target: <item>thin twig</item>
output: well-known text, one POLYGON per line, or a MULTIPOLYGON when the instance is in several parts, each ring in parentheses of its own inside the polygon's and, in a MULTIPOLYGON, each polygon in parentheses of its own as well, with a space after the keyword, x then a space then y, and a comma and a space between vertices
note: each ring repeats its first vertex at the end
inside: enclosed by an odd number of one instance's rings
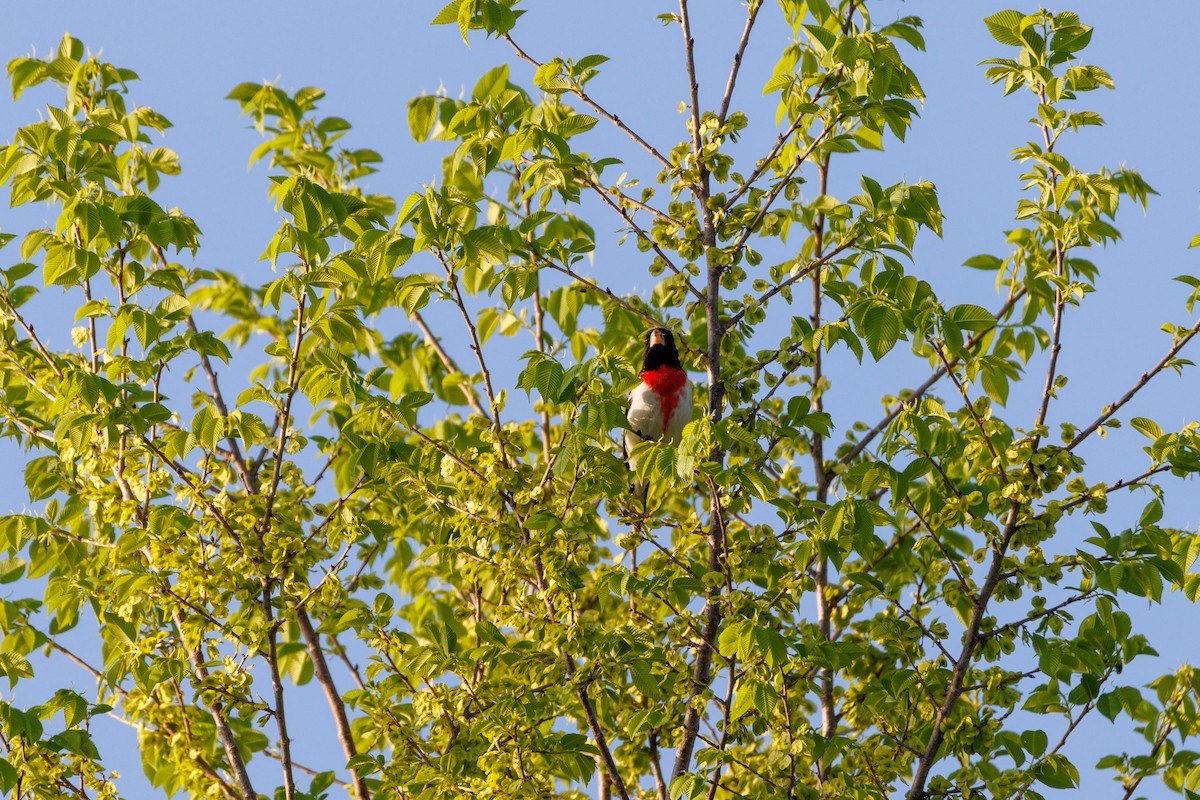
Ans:
POLYGON ((1078 433, 1065 449, 1069 452, 1073 450, 1086 439, 1128 402, 1174 359, 1177 354, 1200 332, 1200 318, 1185 333, 1177 338, 1167 352, 1151 369, 1144 373, 1123 396, 1105 408, 1098 418, 1078 433))
POLYGON ((535 250, 531 250, 536 259, 545 266, 569 277, 590 291, 603 295, 623 309, 640 318, 652 327, 662 327, 662 321, 639 309, 632 306, 625 300, 617 295, 610 289, 604 288, 566 266, 558 264, 535 250))
MULTIPOLYGON (((804 115, 797 115, 787 129, 778 135, 776 141, 763 159, 759 160, 755 168, 730 196, 727 201, 727 206, 731 207, 747 192, 752 188, 755 183, 773 163, 783 149, 792 139, 793 135, 799 131, 803 122, 812 118, 804 115)), ((843 68, 839 68, 835 72, 827 74, 809 102, 815 105, 821 98, 831 82, 835 83, 840 77, 843 68)))
MULTIPOLYGON (((718 744, 718 750, 723 753, 728 749, 731 726, 731 718, 736 682, 736 657, 728 657, 727 662, 727 684, 721 729, 721 737, 718 744)), ((722 762, 718 760, 712 776, 706 800, 715 800, 720 783, 722 768, 722 762)))
MULTIPOLYGON (((630 796, 619 772, 605 736, 587 692, 587 685, 580 685, 577 689, 576 693, 584 712, 587 723, 602 759, 609 778, 622 800, 630 800, 630 796)), ((572 659, 564 654, 565 660, 573 665, 572 659)))
POLYGON ((963 399, 964 407, 974 422, 987 448, 994 460, 998 474, 1005 483, 1009 482, 1004 469, 1004 462, 987 432, 982 420, 975 410, 974 405, 965 386, 958 377, 939 343, 930 338, 926 341, 933 348, 942 364, 945 374, 949 377, 963 399))
POLYGON ((1007 623, 981 635, 982 639, 997 637, 1010 630, 1017 629, 1039 619, 1056 614, 1060 610, 1076 603, 1090 599, 1098 593, 1099 589, 1092 589, 1074 596, 1053 606, 1028 615, 1022 619, 1007 623))
POLYGON ((704 296, 692 283, 687 274, 678 267, 666 254, 654 238, 637 224, 629 213, 612 199, 603 188, 589 181, 585 181, 609 207, 613 209, 634 231, 638 238, 650 246, 663 262, 665 266, 675 274, 683 278, 684 285, 687 289, 698 301, 703 302, 704 296))
POLYGON ((741 249, 749 239, 757 230, 776 200, 789 184, 794 175, 816 149, 844 118, 844 114, 840 114, 827 123, 825 127, 804 150, 799 153, 763 200, 758 212, 750 223, 744 226, 742 233, 729 249, 732 253, 741 249))
POLYGON ((264 537, 269 530, 280 483, 291 421, 290 410, 299 388, 301 352, 304 338, 304 326, 307 294, 299 292, 297 298, 297 306, 295 324, 295 338, 288 370, 287 389, 279 416, 279 425, 273 469, 261 522, 259 526, 259 538, 264 537))
MULTIPOLYGON (((953 662, 954 659, 952 655, 941 642, 920 619, 907 609, 897 600, 893 598, 889 598, 890 601, 900 614, 911 623, 917 626, 922 633, 923 637, 931 641, 946 659, 949 662, 953 662)), ((914 674, 925 684, 914 664, 913 664, 914 674)))
MULTIPOLYGON (((228 418, 229 411, 221 390, 217 374, 206 352, 200 351, 199 356, 202 369, 208 379, 214 403, 222 418, 228 418)), ((253 479, 236 438, 231 432, 226 438, 230 448, 229 454, 248 493, 254 493, 253 479)), ((186 318, 186 324, 189 330, 195 335, 198 330, 192 314, 188 314, 186 318)))
POLYGON ((658 732, 655 730, 649 734, 648 743, 651 771, 654 779, 656 791, 659 800, 668 800, 668 790, 663 774, 661 764, 661 759, 657 739, 658 732))
MULTIPOLYGON (((755 302, 760 305, 766 302, 779 293, 790 286, 806 278, 816 270, 828 264, 832 259, 851 246, 858 240, 859 236, 850 236, 826 253, 815 259, 798 272, 770 288, 758 297, 755 302)), ((746 312, 744 308, 727 321, 724 326, 725 330, 733 329, 745 316, 746 312)))
MULTIPOLYGON (((1138 487, 1146 479, 1155 475, 1171 470, 1172 468, 1168 463, 1147 470, 1138 476, 1127 479, 1120 479, 1113 483, 1108 485, 1104 490, 1106 494, 1121 489, 1138 487)), ((1057 506, 1057 510, 1064 511, 1093 500, 1089 491, 1074 499, 1064 502, 1057 506)))
POLYGON ((964 592, 974 602, 976 598, 969 588, 969 584, 958 566, 957 561, 946 549, 929 522, 921 513, 909 497, 904 497, 904 502, 918 518, 929 533, 931 538, 940 551, 957 578, 964 592))
POLYGON ((628 195, 615 187, 601 187, 598 181, 594 181, 587 177, 576 178, 576 183, 605 193, 616 198, 622 203, 646 212, 666 223, 677 226, 681 223, 675 218, 655 207, 628 195))
POLYGON ((27 322, 12 304, 6 292, 0 291, 0 302, 25 331, 46 363, 60 379, 63 375, 62 371, 53 357, 42 343, 31 324, 27 322))
POLYGON ((493 388, 490 371, 484 358, 477 328, 467 309, 465 299, 460 288, 458 279, 445 256, 440 252, 434 253, 442 265, 447 277, 454 299, 470 335, 472 349, 482 372, 486 394, 492 411, 491 425, 495 433, 497 446, 502 463, 508 464, 508 457, 500 419, 496 393, 493 388))
POLYGON ((736 51, 732 60, 730 71, 718 116, 718 126, 724 126, 733 95, 735 84, 757 15, 763 4, 762 0, 749 0, 747 19, 736 51))
MULTIPOLYGON (((545 329, 545 317, 543 305, 541 299, 541 281, 535 276, 536 283, 533 294, 534 316, 534 332, 536 350, 544 357, 546 356, 545 329)), ((553 462, 550 449, 551 429, 551 418, 547 407, 544 403, 541 410, 542 446, 542 453, 546 468, 539 486, 543 485, 551 473, 553 462)))
POLYGON ((147 436, 143 435, 141 440, 147 449, 172 471, 191 492, 192 496, 214 517, 231 537, 240 549, 244 552, 240 536, 236 530, 215 505, 211 499, 201 491, 199 487, 203 481, 186 467, 167 457, 147 436))
MULTIPOLYGON (((455 361, 447 352, 432 332, 419 311, 414 311, 412 317, 423 334, 426 342, 434 351, 448 372, 464 374, 455 361)), ((459 383, 458 386, 468 404, 475 413, 491 421, 491 417, 481 405, 473 388, 470 384, 464 381, 459 383)))
POLYGON ((688 0, 679 0, 680 18, 680 24, 685 43, 684 51, 690 101, 691 134, 693 155, 697 160, 697 168, 703 171, 703 167, 699 160, 702 148, 701 143, 701 133, 700 114, 698 94, 698 82, 694 56, 695 43, 690 26, 690 17, 688 9, 688 0))
MULTIPOLYGON (((663 166, 669 169, 672 167, 671 162, 665 157, 652 145, 628 126, 616 115, 610 112, 590 97, 582 88, 573 86, 570 91, 587 105, 613 124, 643 148, 663 166)), ((509 34, 505 34, 503 38, 512 46, 520 58, 537 67, 544 65, 530 56, 521 48, 509 34)))

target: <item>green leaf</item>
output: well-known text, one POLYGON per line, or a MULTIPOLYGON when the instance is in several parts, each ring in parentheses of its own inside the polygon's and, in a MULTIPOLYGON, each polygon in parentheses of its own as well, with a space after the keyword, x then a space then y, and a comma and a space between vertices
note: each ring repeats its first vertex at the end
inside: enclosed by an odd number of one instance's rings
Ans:
POLYGON ((18 558, 11 558, 0 561, 0 584, 4 584, 11 583, 20 579, 24 576, 25 570, 27 563, 24 559, 18 558))
POLYGON ((928 228, 938 236, 942 237, 942 227, 943 219, 936 190, 933 184, 927 182, 908 185, 906 196, 900 208, 903 215, 915 222, 928 228))
POLYGON ((946 312, 946 320, 961 328, 974 331, 986 331, 996 326, 996 319, 990 312, 979 306, 971 304, 962 304, 953 307, 946 312))
POLYGON ((192 425, 192 432, 201 446, 209 450, 215 449, 217 443, 225 434, 225 422, 211 406, 204 405, 194 415, 192 425))
POLYGON ((1156 440, 1164 434, 1159 424, 1150 419, 1142 417, 1135 417, 1130 420, 1129 424, 1135 429, 1152 440, 1156 440))
POLYGON ((600 54, 593 54, 583 57, 577 60, 574 65, 577 73, 592 69, 611 60, 607 56, 600 54))
POLYGON ((80 729, 73 729, 63 731, 51 737, 47 743, 55 750, 65 750, 70 753, 87 759, 100 760, 100 754, 88 732, 80 729))
POLYGON ((0 758, 0 792, 7 793, 15 787, 18 780, 18 775, 15 769, 6 759, 0 758))
MULTIPOLYGON (((750 468, 743 468, 738 470, 738 476, 741 486, 755 497, 761 500, 769 500, 778 496, 779 486, 760 471, 750 468)), ((690 477, 690 470, 685 473, 681 473, 681 477, 690 477)))
POLYGON ((556 133, 564 138, 568 138, 592 129, 599 122, 596 117, 584 114, 574 114, 561 122, 555 129, 556 133))
POLYGON ((982 270, 993 271, 999 270, 1004 262, 1001 259, 995 256, 987 254, 982 254, 969 258, 964 262, 964 266, 982 270))
POLYGON ((1008 377, 999 369, 989 365, 985 365, 981 372, 981 383, 987 396, 1001 405, 1006 405, 1010 388, 1008 377))
POLYGON ((459 9, 464 0, 453 0, 442 8, 430 23, 432 25, 440 25, 454 23, 458 21, 459 9))
POLYGON ((29 58, 18 58, 8 63, 8 71, 11 79, 12 95, 14 101, 18 100, 25 89, 42 82, 48 74, 47 64, 37 59, 29 58))
POLYGON ((411 136, 415 141, 422 142, 427 141, 431 135, 438 116, 438 97, 427 95, 415 98, 409 102, 408 111, 408 122, 411 136))
POLYGON ((1022 47, 1024 43, 1019 34, 1024 16, 1020 12, 1013 10, 1003 10, 984 19, 985 24, 989 32, 995 40, 1002 44, 1017 47, 1022 47))
POLYGON ((154 200, 144 195, 130 195, 118 197, 114 201, 112 207, 122 221, 144 226, 148 225, 166 216, 165 211, 154 200))
POLYGON ((750 711, 755 711, 764 716, 769 715, 774 708, 778 700, 778 694, 774 688, 767 683, 748 677, 742 680, 737 689, 730 713, 731 720, 737 720, 750 711))
POLYGON ((483 103, 497 100, 503 92, 507 89, 509 77, 509 64, 502 64, 488 72, 479 80, 474 88, 472 95, 477 102, 483 103))
POLYGON ((810 41, 823 52, 827 52, 833 48, 837 41, 837 35, 830 31, 817 25, 807 24, 803 26, 805 31, 809 34, 810 41))
POLYGON ((873 356, 877 361, 893 348, 900 337, 902 322, 900 315, 892 306, 881 303, 872 303, 863 315, 858 329, 873 356))
POLYGON ((346 769, 355 771, 361 776, 369 775, 381 769, 378 757, 367 754, 359 754, 350 758, 346 763, 346 769))
POLYGON ((690 773, 684 773, 673 779, 669 786, 669 792, 670 800, 680 800, 684 798, 691 800, 697 800, 705 795, 706 787, 706 782, 701 776, 690 773))
POLYGON ((1153 526, 1159 522, 1163 516, 1163 507, 1161 502, 1157 497, 1148 503, 1144 509, 1138 524, 1143 527, 1153 526))
POLYGON ((565 373, 563 368, 556 360, 537 351, 532 351, 524 356, 530 361, 519 377, 517 387, 528 390, 535 387, 547 402, 556 402, 560 399, 559 394, 563 385, 565 373))
POLYGON ((1031 755, 1036 758, 1040 758, 1045 751, 1048 744, 1048 737, 1045 731, 1038 729, 1025 731, 1021 736, 1022 746, 1031 755))
POLYGON ((722 627, 718 636, 717 648, 719 653, 726 658, 736 656, 745 651, 752 641, 753 629, 753 623, 747 620, 730 621, 722 627))
POLYGON ((15 686, 19 679, 34 677, 34 673, 31 665, 24 655, 17 652, 0 652, 0 675, 9 678, 10 688, 15 686))
POLYGON ((1052 754, 1034 766, 1033 773, 1038 781, 1052 788, 1059 789, 1072 789, 1079 785, 1079 774, 1077 769, 1063 754, 1052 754))
POLYGON ((781 667, 790 661, 788 644, 784 636, 772 628, 761 626, 755 626, 754 631, 755 641, 768 667, 776 669, 781 667))

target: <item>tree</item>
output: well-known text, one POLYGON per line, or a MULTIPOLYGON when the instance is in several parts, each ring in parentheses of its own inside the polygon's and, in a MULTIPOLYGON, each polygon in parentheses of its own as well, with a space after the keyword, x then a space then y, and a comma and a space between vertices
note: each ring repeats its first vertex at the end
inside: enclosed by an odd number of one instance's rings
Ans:
MULTIPOLYGON (((1 578, 21 594, 3 600, 1 670, 13 686, 34 676, 28 656, 42 650, 70 659, 96 683, 94 694, 63 687, 37 706, 0 701, 0 789, 17 797, 116 796, 90 721, 113 713, 138 728, 145 773, 164 792, 196 796, 318 798, 337 783, 352 797, 564 796, 641 797, 1029 797, 1078 784, 1080 766, 1113 771, 1131 798, 1147 776, 1192 795, 1200 777, 1194 753, 1181 748, 1198 724, 1193 670, 1186 665, 1145 687, 1121 683, 1122 667, 1155 651, 1118 603, 1178 589, 1195 602, 1197 536, 1163 524, 1167 479, 1200 471, 1196 423, 1169 432, 1147 417, 1123 420, 1148 438, 1144 461, 1116 480, 1089 471, 1079 446, 1120 423, 1123 406, 1169 368, 1180 371, 1200 321, 1168 325, 1165 350, 1131 373, 1131 388, 1090 416, 1052 426, 1067 319, 1082 312, 1097 274, 1086 248, 1116 240, 1120 202, 1145 205, 1152 189, 1131 169, 1080 172, 1068 160, 1071 133, 1103 121, 1077 102, 1112 79, 1081 59, 1092 32, 1075 14, 1001 12, 985 20, 1001 57, 987 61, 990 81, 1028 99, 1035 139, 1014 150, 1025 189, 1005 253, 971 257, 966 266, 995 272, 998 297, 951 306, 909 268, 917 236, 940 235, 943 214, 931 183, 884 185, 862 175, 861 194, 843 201, 829 194, 831 170, 855 171, 855 153, 905 137, 923 92, 903 53, 924 46, 917 18, 876 25, 865 2, 779 3, 794 36, 765 87, 778 101, 777 131, 751 142, 733 90, 762 78, 739 71, 764 6, 753 0, 720 95, 700 98, 689 2, 661 19, 678 30, 690 87, 680 144, 657 145, 588 88, 606 57, 542 58, 522 40, 515 1, 454 0, 433 21, 500 44, 534 69, 533 87, 518 85, 508 64, 484 74, 469 97, 424 96, 408 106, 413 137, 449 143, 440 181, 400 201, 358 188, 379 155, 342 145, 350 123, 317 114, 322 91, 243 83, 229 94, 260 130, 281 223, 263 256, 277 272, 261 286, 204 265, 196 223, 152 198, 179 160, 154 142, 168 120, 124 100, 134 72, 105 63, 68 35, 52 58, 10 62, 14 96, 43 82, 60 86, 62 100, 2 150, 0 173, 14 203, 55 207, 55 225, 26 233, 0 280, 2 431, 30 451, 24 478, 37 512, 0 518, 1 578), (648 442, 636 467, 656 498, 646 512, 628 501, 631 478, 616 448, 643 330, 671 326, 702 379, 698 412, 678 448, 648 442), (888 395, 878 420, 841 420, 823 400, 834 380, 855 381, 904 349, 926 367, 888 395), (1145 750, 1076 765, 1063 748, 1098 715, 1138 730, 1145 750), (74 349, 52 350, 38 333, 37 294, 54 285, 76 300, 74 349), (321 764, 297 763, 291 743, 321 734, 295 698, 307 683, 322 689, 336 743, 321 764), (643 174, 590 152, 599 125, 619 130, 654 165, 643 174), (619 268, 587 265, 614 220, 626 238, 619 268), (1108 497, 1138 487, 1154 498, 1133 520, 1107 511, 1108 497), (63 641, 74 628, 98 630, 100 646, 80 653, 63 641), (649 298, 631 290, 647 274, 657 281, 649 298)), ((1186 275, 1180 302, 1191 315, 1200 280, 1186 275)))

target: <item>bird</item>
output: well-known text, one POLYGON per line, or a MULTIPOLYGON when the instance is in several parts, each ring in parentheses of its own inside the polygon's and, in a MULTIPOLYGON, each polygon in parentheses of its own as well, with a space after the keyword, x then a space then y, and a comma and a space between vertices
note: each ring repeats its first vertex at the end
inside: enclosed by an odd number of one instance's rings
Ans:
MULTIPOLYGON (((681 363, 673 332, 660 327, 647 330, 641 370, 641 382, 631 392, 627 419, 630 427, 623 432, 624 453, 630 468, 636 471, 636 458, 632 455, 635 445, 645 441, 662 441, 673 446, 680 444, 683 430, 693 416, 693 390, 681 363)), ((636 481, 632 492, 645 509, 648 488, 647 481, 636 481)))

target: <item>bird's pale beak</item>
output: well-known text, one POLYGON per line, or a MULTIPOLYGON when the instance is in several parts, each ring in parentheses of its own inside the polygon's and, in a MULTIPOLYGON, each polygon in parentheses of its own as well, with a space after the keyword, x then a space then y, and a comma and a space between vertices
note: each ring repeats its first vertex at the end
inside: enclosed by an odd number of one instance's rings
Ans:
POLYGON ((651 346, 658 345, 666 345, 666 337, 665 333, 659 330, 655 330, 650 333, 650 337, 649 341, 651 346))

